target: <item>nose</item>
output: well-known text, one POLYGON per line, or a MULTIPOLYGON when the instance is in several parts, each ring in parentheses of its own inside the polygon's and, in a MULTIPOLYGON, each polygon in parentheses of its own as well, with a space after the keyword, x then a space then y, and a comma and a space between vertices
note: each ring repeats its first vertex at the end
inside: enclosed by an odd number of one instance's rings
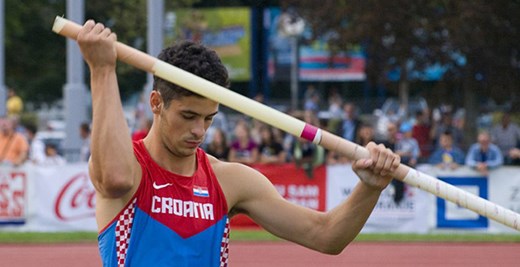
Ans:
POLYGON ((205 125, 204 120, 196 120, 191 130, 192 135, 193 135, 198 139, 200 139, 205 135, 206 129, 205 125))

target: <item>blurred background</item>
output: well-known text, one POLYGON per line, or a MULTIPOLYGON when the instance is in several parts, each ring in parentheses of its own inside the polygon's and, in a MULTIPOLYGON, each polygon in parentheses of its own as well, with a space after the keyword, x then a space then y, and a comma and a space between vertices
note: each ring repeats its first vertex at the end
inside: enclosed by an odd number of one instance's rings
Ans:
MULTIPOLYGON (((172 1, 154 0, 36 0, 30 1, 0 0, 0 125, 6 137, 15 132, 28 141, 26 153, 9 162, 6 157, 10 142, 0 143, 0 185, 5 185, 7 195, 0 222, 25 224, 26 229, 58 231, 77 230, 95 230, 93 211, 93 189, 89 183, 86 165, 90 151, 91 101, 89 91, 89 73, 75 43, 51 32, 54 16, 60 15, 81 24, 88 19, 93 19, 111 28, 121 42, 155 56, 165 47, 179 40, 188 39, 203 43, 216 51, 229 71, 232 90, 362 145, 370 141, 381 142, 401 155, 405 163, 515 211, 520 211, 520 126, 520 0, 472 1, 406 0, 382 1, 337 0, 221 1, 187 0, 172 1), (81 195, 82 205, 70 205, 70 200, 81 195), (483 156, 478 152, 481 147, 494 151, 483 156), (26 219, 45 218, 53 216, 53 222, 26 219), (482 170, 476 162, 486 162, 487 167, 482 170), (38 212, 49 213, 39 217, 38 212)), ((208 152, 222 159, 250 164, 268 176, 283 196, 318 211, 329 209, 346 197, 354 184, 344 182, 344 175, 357 182, 347 159, 287 135, 221 105, 203 146, 208 152), (258 146, 255 151, 237 151, 232 145, 245 139, 252 139, 258 146)), ((372 231, 426 232, 450 227, 476 229, 492 232, 511 232, 511 229, 489 224, 486 218, 403 185, 393 184, 384 194, 365 230, 372 231), (418 228, 408 228, 403 219, 418 228)), ((126 119, 135 140, 145 137, 150 126, 151 115, 148 100, 152 79, 150 75, 125 64, 119 64, 117 68, 121 96, 126 119)), ((246 225, 251 222, 245 221, 234 223, 246 225)))
MULTIPOLYGON (((232 82, 231 90, 252 98, 261 94, 266 103, 281 110, 304 109, 305 93, 309 87, 315 88, 319 95, 318 109, 322 118, 328 118, 328 98, 338 93, 344 101, 357 102, 360 114, 377 118, 390 116, 402 106, 406 107, 404 116, 413 117, 418 109, 448 109, 464 121, 466 146, 474 141, 479 127, 490 127, 498 112, 507 110, 517 114, 520 88, 520 4, 516 1, 343 1, 216 1, 186 0, 180 1, 106 0, 100 1, 84 1, 84 19, 92 18, 112 28, 118 35, 120 41, 147 52, 147 5, 163 4, 161 29, 164 46, 181 38, 197 39, 216 49, 223 59, 231 74, 232 82)), ((2 18, 4 22, 5 76, 4 87, 14 89, 24 102, 21 120, 36 120, 40 130, 58 130, 64 127, 64 87, 66 83, 66 40, 50 31, 55 15, 66 15, 66 1, 52 0, 25 1, 1 0, 6 3, 2 18)), ((121 63, 118 68, 121 94, 131 127, 138 128, 135 116, 147 80, 146 74, 121 63)), ((88 70, 83 69, 84 83, 88 91, 88 70)), ((90 103, 87 96, 84 100, 87 109, 90 103)), ((65 137, 58 133, 54 137, 65 137)))

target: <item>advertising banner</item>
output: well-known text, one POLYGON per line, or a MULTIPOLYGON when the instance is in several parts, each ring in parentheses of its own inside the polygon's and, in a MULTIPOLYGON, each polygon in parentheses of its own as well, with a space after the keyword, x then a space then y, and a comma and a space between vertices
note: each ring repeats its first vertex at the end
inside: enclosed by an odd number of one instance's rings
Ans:
MULTIPOLYGON (((41 166, 25 165, 21 167, 0 167, 0 231, 42 231, 46 232, 67 231, 97 231, 95 216, 95 192, 88 175, 87 164, 73 164, 62 166, 41 166)), ((405 185, 404 199, 397 203, 394 200, 394 188, 390 184, 382 193, 362 232, 387 232, 424 233, 434 231, 476 231, 496 233, 516 233, 515 230, 417 188, 405 185)), ((358 182, 358 178, 349 165, 338 165, 322 166, 315 169, 311 176, 305 171, 292 163, 282 164, 259 164, 251 166, 267 177, 281 196, 298 205, 321 211, 330 210, 349 197, 358 182)), ((487 177, 482 176, 472 169, 464 167, 451 171, 443 170, 426 165, 420 165, 418 170, 438 178, 513 211, 520 212, 520 167, 502 167, 491 171, 487 177)), ((232 226, 257 226, 252 220, 239 214, 232 219, 232 226)))
POLYGON ((1 169, 2 177, 2 191, 0 202, 6 207, 1 211, 6 214, 9 220, 23 221, 23 225, 15 226, 8 225, 1 227, 5 230, 53 232, 58 231, 98 231, 95 219, 95 192, 89 178, 87 164, 79 164, 60 166, 36 166, 28 164, 18 168, 1 169))
POLYGON ((231 81, 248 81, 251 77, 251 11, 247 8, 235 7, 237 8, 178 9, 167 13, 166 17, 169 24, 166 25, 165 42, 167 46, 178 40, 192 40, 203 44, 215 50, 228 70, 231 81))
POLYGON ((27 173, 21 169, 8 167, 0 167, 0 224, 24 224, 26 219, 26 210, 25 208, 27 200, 26 201, 27 193, 27 173))
MULTIPOLYGON (((428 232, 432 227, 433 223, 431 215, 431 205, 433 198, 427 193, 416 188, 405 185, 405 192, 404 197, 400 202, 396 203, 393 198, 394 192, 393 186, 389 185, 382 193, 362 232, 401 232, 424 233, 428 232)), ((359 180, 358 176, 354 173, 350 165, 332 165, 327 167, 327 210, 334 208, 347 198, 351 194, 359 180)))
MULTIPOLYGON (((251 166, 266 176, 274 186, 280 195, 292 203, 302 206, 321 211, 325 211, 326 187, 325 166, 320 166, 314 170, 312 177, 309 177, 303 169, 299 168, 293 163, 286 163, 282 164, 256 164, 251 166)), ((231 219, 232 226, 249 227, 256 227, 257 225, 251 219, 244 215, 237 215, 231 219)))
MULTIPOLYGON (((516 167, 502 167, 492 171, 490 179, 488 179, 488 191, 490 201, 520 214, 520 168, 516 167)), ((514 233, 518 233, 518 231, 491 220, 490 219, 489 230, 490 232, 499 233, 507 232, 514 233)))
POLYGON ((326 189, 325 185, 326 181, 325 172, 325 166, 321 166, 315 169, 312 177, 309 177, 303 169, 299 168, 294 163, 288 163, 284 164, 259 164, 253 167, 266 176, 273 184, 281 196, 293 203, 316 210, 324 211, 326 206, 325 205, 326 189))
MULTIPOLYGON (((302 81, 360 81, 365 79, 365 68, 366 60, 360 46, 354 47, 348 51, 340 51, 333 55, 327 43, 327 34, 324 34, 315 40, 310 40, 310 29, 308 26, 300 38, 298 48, 299 52, 299 79, 302 81)), ((264 18, 268 20, 267 28, 269 33, 268 56, 268 75, 271 80, 277 80, 288 81, 290 77, 291 64, 295 61, 292 57, 292 52, 294 48, 291 44, 291 37, 285 36, 281 30, 280 17, 282 13, 280 8, 270 8, 265 10, 264 18)), ((328 33, 330 36, 334 33, 328 33)))

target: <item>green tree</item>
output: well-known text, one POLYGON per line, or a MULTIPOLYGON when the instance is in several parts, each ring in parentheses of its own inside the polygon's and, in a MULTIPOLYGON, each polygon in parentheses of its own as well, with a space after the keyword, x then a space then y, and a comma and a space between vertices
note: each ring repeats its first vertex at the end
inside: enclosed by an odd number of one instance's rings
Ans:
MULTIPOLYGON (((372 84, 388 83, 386 73, 390 70, 400 69, 399 92, 401 101, 406 102, 409 84, 413 80, 409 71, 422 71, 426 66, 440 62, 447 70, 442 82, 462 89, 464 106, 467 112, 468 140, 474 140, 476 112, 479 97, 488 96, 498 100, 516 99, 520 80, 518 61, 519 51, 518 47, 520 31, 520 2, 503 0, 495 1, 479 0, 475 1, 407 0, 384 1, 368 0, 341 1, 325 0, 319 1, 307 0, 281 0, 282 6, 292 6, 297 8, 311 26, 314 33, 330 33, 329 44, 334 51, 347 48, 354 44, 361 44, 367 53, 367 81, 372 84)), ((454 96, 452 87, 446 87, 447 96, 454 96)), ((443 101, 449 103, 454 102, 458 103, 462 100, 453 98, 443 101)))
POLYGON ((65 42, 51 31, 52 23, 56 14, 64 14, 64 5, 58 1, 27 1, 5 0, 5 26, 6 84, 16 89, 19 94, 25 101, 38 103, 55 101, 60 96, 65 79, 65 54, 64 50, 65 42))
MULTIPOLYGON (((16 89, 26 102, 32 102, 38 106, 44 103, 52 103, 62 98, 62 92, 66 77, 66 40, 51 31, 55 15, 65 15, 65 0, 41 0, 29 1, 5 0, 5 26, 6 84, 16 89)), ((118 40, 141 50, 146 51, 146 0, 94 0, 85 2, 86 20, 91 18, 104 23, 112 28, 118 35, 118 40)), ((125 97, 142 89, 146 78, 144 73, 124 64, 118 64, 118 72, 122 96, 125 97)), ((200 0, 183 0, 181 1, 165 1, 165 8, 173 8, 191 6, 200 0)), ((89 77, 87 72, 84 77, 89 77)))

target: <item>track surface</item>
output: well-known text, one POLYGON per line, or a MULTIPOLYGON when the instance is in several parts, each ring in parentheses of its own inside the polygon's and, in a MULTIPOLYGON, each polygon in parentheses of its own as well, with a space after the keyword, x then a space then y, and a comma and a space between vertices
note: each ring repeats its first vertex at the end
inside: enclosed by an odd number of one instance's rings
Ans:
MULTIPOLYGON (((290 243, 283 242, 231 242, 230 247, 230 258, 229 267, 281 266, 285 267, 300 266, 310 267, 325 266, 422 266, 519 266, 520 243, 420 243, 360 242, 351 244, 341 255, 333 256, 324 255, 290 243)), ((54 245, 0 245, 0 252, 1 266, 13 266, 18 267, 35 266, 42 267, 49 266, 58 267, 67 266, 84 267, 101 266, 96 244, 58 244, 54 245)))

